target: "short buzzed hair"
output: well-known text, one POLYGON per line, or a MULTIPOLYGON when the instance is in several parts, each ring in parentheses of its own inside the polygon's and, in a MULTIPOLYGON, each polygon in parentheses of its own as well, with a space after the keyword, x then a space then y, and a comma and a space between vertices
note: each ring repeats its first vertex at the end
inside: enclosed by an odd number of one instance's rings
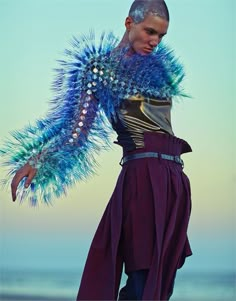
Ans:
POLYGON ((166 4, 164 0, 135 0, 131 6, 131 7, 129 11, 129 16, 132 17, 132 18, 135 23, 139 23, 143 21, 145 17, 149 14, 161 17, 169 22, 169 12, 166 4))

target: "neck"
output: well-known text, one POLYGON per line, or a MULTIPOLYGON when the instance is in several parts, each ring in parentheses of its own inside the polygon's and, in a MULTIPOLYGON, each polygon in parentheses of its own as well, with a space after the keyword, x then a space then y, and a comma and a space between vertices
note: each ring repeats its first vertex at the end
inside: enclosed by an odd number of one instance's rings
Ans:
POLYGON ((129 33, 125 32, 120 42, 117 47, 120 47, 118 48, 123 47, 127 47, 129 45, 128 34, 129 33))
POLYGON ((131 55, 135 53, 134 52, 132 48, 130 48, 129 47, 130 45, 128 36, 128 32, 126 31, 123 36, 121 40, 116 48, 117 49, 128 48, 130 49, 129 50, 127 54, 127 55, 131 55))

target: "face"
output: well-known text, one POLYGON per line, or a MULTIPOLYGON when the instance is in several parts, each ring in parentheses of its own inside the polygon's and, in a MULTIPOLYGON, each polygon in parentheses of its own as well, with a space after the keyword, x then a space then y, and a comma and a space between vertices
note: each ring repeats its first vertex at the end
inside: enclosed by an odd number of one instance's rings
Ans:
POLYGON ((132 17, 127 17, 125 24, 132 53, 137 53, 142 55, 146 55, 151 53, 154 49, 161 41, 163 37, 167 32, 169 22, 159 16, 147 15, 143 21, 137 24, 134 23, 132 17))

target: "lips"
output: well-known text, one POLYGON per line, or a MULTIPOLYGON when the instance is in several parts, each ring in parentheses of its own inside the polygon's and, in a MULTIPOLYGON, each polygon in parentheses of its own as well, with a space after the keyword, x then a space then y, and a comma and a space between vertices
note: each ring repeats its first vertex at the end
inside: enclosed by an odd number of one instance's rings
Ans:
POLYGON ((145 47, 144 52, 149 53, 151 53, 153 50, 154 49, 146 48, 145 47))

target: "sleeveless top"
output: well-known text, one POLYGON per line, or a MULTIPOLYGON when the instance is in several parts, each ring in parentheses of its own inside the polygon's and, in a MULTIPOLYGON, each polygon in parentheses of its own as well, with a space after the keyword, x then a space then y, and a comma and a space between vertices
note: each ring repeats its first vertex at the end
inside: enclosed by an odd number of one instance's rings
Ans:
POLYGON ((171 135, 174 135, 171 124, 170 110, 171 110, 172 103, 171 99, 157 99, 145 97, 139 94, 138 94, 127 99, 121 104, 120 108, 117 113, 115 118, 112 119, 112 127, 118 133, 116 144, 118 144, 124 148, 128 151, 144 147, 144 132, 150 131, 153 132, 158 132, 167 133, 171 135))

